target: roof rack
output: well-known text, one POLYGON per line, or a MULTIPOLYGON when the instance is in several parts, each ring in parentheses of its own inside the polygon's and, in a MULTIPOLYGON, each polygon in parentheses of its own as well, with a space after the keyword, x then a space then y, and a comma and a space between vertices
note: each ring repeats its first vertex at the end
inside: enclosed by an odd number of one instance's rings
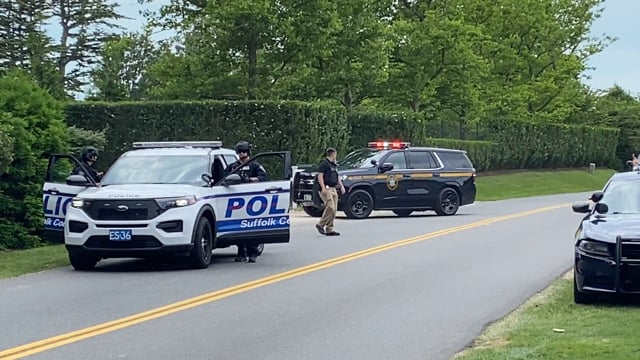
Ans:
POLYGON ((159 141, 157 142, 135 142, 132 144, 133 148, 140 149, 167 148, 221 148, 223 144, 222 141, 159 141))

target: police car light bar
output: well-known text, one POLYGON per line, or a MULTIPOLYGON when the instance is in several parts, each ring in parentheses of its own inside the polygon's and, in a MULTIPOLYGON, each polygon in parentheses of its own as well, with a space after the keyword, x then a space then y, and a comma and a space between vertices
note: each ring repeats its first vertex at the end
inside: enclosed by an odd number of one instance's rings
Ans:
POLYGON ((374 142, 368 142, 368 147, 370 148, 383 149, 402 149, 407 148, 410 146, 410 142, 406 142, 394 141, 390 142, 384 141, 376 141, 374 142))
POLYGON ((222 141, 180 141, 176 142, 166 141, 161 141, 157 142, 135 142, 132 144, 133 148, 137 148, 139 149, 144 148, 148 149, 155 148, 184 148, 188 147, 193 148, 219 148, 223 145, 222 141))

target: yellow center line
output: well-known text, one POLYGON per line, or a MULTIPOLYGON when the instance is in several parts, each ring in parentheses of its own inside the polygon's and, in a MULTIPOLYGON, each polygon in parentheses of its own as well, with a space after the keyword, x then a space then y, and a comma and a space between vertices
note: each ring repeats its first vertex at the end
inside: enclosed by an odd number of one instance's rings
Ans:
POLYGON ((445 229, 381 245, 276 274, 266 277, 236 285, 157 308, 75 331, 43 339, 5 350, 0 352, 0 359, 16 359, 42 352, 75 342, 128 327, 185 310, 216 301, 254 289, 306 274, 395 248, 482 226, 489 225, 502 221, 523 217, 566 207, 569 204, 556 205, 484 220, 473 223, 445 229))

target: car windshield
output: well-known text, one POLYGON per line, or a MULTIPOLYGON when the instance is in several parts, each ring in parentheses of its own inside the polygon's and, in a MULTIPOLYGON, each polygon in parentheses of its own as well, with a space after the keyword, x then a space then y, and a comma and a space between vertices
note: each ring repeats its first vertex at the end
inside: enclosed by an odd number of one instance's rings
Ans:
POLYGON ((607 205, 609 214, 640 214, 640 183, 637 181, 612 181, 605 190, 601 202, 607 205))
POLYGON ((345 156, 342 160, 338 161, 339 167, 341 169, 345 169, 362 168, 374 166, 371 164, 371 160, 379 161, 382 156, 384 152, 374 149, 361 149, 352 152, 345 156))
POLYGON ((129 156, 118 159, 105 175, 100 184, 104 186, 126 184, 184 184, 201 185, 205 183, 201 178, 202 173, 209 173, 209 157, 205 155, 175 156, 129 156))

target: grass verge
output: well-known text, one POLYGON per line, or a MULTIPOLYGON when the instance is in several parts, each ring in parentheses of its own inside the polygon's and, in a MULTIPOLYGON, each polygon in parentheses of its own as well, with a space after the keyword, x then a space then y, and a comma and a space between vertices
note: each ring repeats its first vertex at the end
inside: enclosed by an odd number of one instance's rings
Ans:
POLYGON ((593 173, 589 173, 585 170, 547 171, 542 171, 515 173, 514 174, 479 176, 476 179, 478 201, 490 201, 534 196, 549 195, 564 193, 586 192, 601 189, 609 178, 616 171, 608 169, 598 169, 593 173))
MULTIPOLYGON (((613 170, 597 170, 592 174, 587 173, 586 170, 569 170, 567 171, 534 171, 511 174, 480 176, 476 179, 478 190, 477 200, 495 200, 562 193, 580 192, 600 189, 614 172, 613 170)), ((19 251, 10 251, 0 252, 0 279, 44 270, 56 267, 68 265, 68 261, 65 249, 59 245, 19 251)))
POLYGON ((554 282, 550 287, 533 297, 522 306, 502 320, 491 325, 475 341, 473 347, 457 354, 453 359, 458 360, 495 360, 506 359, 513 360, 524 359, 531 360, 554 359, 639 359, 640 343, 637 339, 640 328, 640 313, 638 305, 616 305, 604 303, 600 305, 576 305, 573 301, 572 271, 565 276, 554 282))
POLYGON ((66 250, 63 245, 51 245, 32 249, 11 251, 0 251, 0 278, 7 278, 40 271, 67 265, 69 264, 66 250))

